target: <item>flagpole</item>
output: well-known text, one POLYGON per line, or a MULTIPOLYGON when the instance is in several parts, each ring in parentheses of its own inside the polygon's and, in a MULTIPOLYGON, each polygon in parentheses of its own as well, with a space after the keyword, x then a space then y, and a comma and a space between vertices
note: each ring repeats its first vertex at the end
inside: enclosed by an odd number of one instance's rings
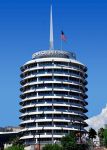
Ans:
POLYGON ((61 51, 62 49, 62 38, 61 40, 61 51))

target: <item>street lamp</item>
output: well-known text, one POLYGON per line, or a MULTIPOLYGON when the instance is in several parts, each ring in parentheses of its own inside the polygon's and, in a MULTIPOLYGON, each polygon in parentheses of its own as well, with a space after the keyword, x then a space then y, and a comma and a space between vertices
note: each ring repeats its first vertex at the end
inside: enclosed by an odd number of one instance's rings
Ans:
POLYGON ((38 140, 39 142, 39 150, 40 150, 40 133, 38 134, 39 136, 38 140))
MULTIPOLYGON (((40 139, 40 133, 38 133, 39 137, 38 139, 39 149, 38 150, 42 149, 41 148, 40 139)), ((44 130, 44 126, 41 131, 42 134, 44 130)))
POLYGON ((81 125, 82 121, 80 120, 79 119, 80 127, 80 145, 82 143, 81 136, 81 127, 82 123, 81 125))

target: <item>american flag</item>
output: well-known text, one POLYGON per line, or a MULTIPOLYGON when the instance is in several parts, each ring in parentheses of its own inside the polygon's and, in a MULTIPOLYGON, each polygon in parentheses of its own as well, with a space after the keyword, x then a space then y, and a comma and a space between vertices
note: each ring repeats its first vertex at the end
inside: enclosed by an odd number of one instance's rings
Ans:
POLYGON ((63 31, 61 31, 61 40, 66 41, 67 40, 65 35, 63 31))

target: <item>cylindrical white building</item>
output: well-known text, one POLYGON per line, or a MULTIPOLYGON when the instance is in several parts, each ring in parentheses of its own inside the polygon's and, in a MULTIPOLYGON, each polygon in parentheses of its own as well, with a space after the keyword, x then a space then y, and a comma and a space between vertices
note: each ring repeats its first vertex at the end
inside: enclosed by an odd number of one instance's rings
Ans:
POLYGON ((20 117, 21 121, 20 125, 23 129, 22 131, 23 133, 21 138, 25 145, 39 144, 55 143, 60 142, 61 138, 65 135, 70 133, 71 131, 84 132, 87 125, 84 121, 87 117, 85 114, 88 110, 84 107, 88 104, 85 99, 87 98, 86 92, 87 90, 86 86, 87 84, 86 77, 87 79, 87 67, 83 64, 76 60, 75 54, 71 52, 60 50, 45 50, 43 51, 39 51, 32 55, 32 59, 26 63, 21 67, 21 72, 22 70, 21 76, 22 80, 21 81, 21 99, 22 99, 20 103, 21 107, 21 115, 20 117))

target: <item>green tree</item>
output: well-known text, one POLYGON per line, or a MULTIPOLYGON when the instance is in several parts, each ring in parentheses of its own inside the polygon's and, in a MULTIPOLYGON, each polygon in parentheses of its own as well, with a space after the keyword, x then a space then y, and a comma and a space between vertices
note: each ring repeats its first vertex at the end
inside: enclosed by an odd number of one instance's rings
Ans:
POLYGON ((107 149, 107 129, 104 129, 104 135, 103 133, 104 137, 104 144, 107 149))
POLYGON ((61 142, 63 149, 64 150, 76 150, 77 148, 76 136, 74 132, 72 132, 72 133, 62 138, 61 142))
POLYGON ((88 150, 89 146, 88 144, 79 144, 78 143, 77 148, 76 150, 88 150))
POLYGON ((77 144, 77 138, 75 132, 72 132, 72 133, 62 138, 61 142, 63 150, 87 150, 88 148, 88 144, 87 143, 83 144, 85 143, 77 144))
POLYGON ((24 146, 22 145, 14 145, 12 146, 5 149, 6 150, 24 150, 24 146))
POLYGON ((50 145, 52 144, 44 145, 46 146, 42 149, 45 150, 87 150, 88 148, 88 144, 86 143, 87 144, 80 143, 82 144, 77 144, 77 142, 76 137, 77 139, 75 132, 72 132, 71 134, 64 136, 61 140, 61 146, 56 144, 50 145))
POLYGON ((14 138, 12 138, 8 141, 13 145, 5 149, 6 150, 24 150, 24 147, 21 143, 19 139, 21 138, 17 137, 14 138))
POLYGON ((98 131, 98 135, 100 142, 100 146, 103 146, 104 140, 104 128, 100 128, 98 131))
POLYGON ((89 133, 89 138, 93 140, 95 138, 96 138, 97 133, 92 127, 91 129, 90 127, 89 131, 88 135, 89 133))
POLYGON ((52 144, 54 145, 50 144, 47 144, 47 146, 46 144, 44 148, 43 146, 43 150, 62 150, 62 147, 61 146, 57 144, 52 144))
POLYGON ((12 144, 12 145, 16 145, 20 144, 20 140, 19 139, 21 138, 17 137, 14 137, 16 138, 13 138, 10 140, 12 144))

